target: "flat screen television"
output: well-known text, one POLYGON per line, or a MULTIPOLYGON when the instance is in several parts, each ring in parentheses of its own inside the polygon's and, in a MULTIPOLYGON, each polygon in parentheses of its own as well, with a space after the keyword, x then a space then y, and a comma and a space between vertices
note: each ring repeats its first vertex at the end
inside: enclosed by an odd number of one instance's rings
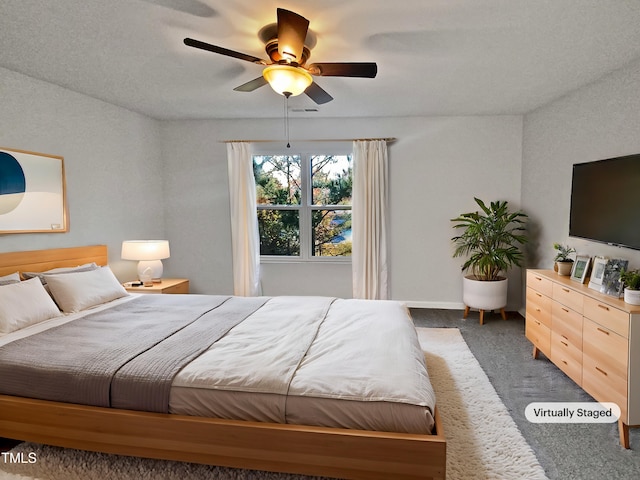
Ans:
POLYGON ((573 165, 569 235, 599 242, 640 250, 640 154, 626 156, 573 165))

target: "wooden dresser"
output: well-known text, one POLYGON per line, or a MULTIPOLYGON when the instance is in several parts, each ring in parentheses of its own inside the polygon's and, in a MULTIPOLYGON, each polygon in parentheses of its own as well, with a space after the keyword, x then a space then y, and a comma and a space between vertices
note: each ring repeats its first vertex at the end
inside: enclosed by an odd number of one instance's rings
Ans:
POLYGON ((533 344, 534 359, 541 352, 588 393, 598 401, 615 403, 622 409, 619 424, 620 443, 629 449, 629 426, 640 426, 640 306, 629 305, 620 299, 605 295, 549 270, 527 270, 526 295, 526 336, 533 344))

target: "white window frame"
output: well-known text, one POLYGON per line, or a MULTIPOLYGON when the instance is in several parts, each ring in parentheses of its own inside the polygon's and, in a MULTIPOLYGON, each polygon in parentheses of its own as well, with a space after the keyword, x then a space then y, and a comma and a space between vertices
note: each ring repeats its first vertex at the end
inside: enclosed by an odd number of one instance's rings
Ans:
POLYGON ((260 255, 260 263, 351 263, 351 256, 313 256, 311 240, 311 211, 316 210, 352 210, 352 205, 312 205, 311 172, 311 157, 319 155, 347 155, 353 157, 352 142, 294 142, 290 149, 283 145, 270 143, 254 144, 252 156, 264 155, 301 156, 301 193, 302 203, 298 205, 257 205, 256 209, 271 210, 291 210, 299 212, 300 240, 300 256, 273 255, 260 255))

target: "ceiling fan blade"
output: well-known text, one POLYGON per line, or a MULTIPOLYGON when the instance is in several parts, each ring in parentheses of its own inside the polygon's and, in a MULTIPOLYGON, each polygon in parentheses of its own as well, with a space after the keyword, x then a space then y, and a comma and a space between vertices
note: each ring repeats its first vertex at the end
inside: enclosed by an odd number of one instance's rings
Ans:
POLYGON ((196 48, 231 57, 251 62, 253 63, 266 65, 268 63, 260 58, 213 45, 197 40, 189 38, 185 38, 184 41, 185 45, 196 48))
POLYGON ((304 93, 310 98, 317 104, 322 104, 327 103, 334 98, 330 95, 323 89, 314 81, 314 82, 310 84, 307 88, 304 93))
POLYGON ((278 52, 282 58, 289 59, 299 64, 302 64, 302 59, 304 43, 307 33, 309 22, 307 19, 293 12, 279 8, 277 10, 277 28, 278 52))
POLYGON ((375 78, 377 73, 377 64, 372 62, 354 62, 350 63, 315 63, 308 66, 307 68, 311 74, 322 76, 358 77, 371 78, 375 78))
POLYGON ((262 75, 244 84, 234 88, 234 91, 251 92, 258 88, 263 86, 267 84, 266 80, 262 75))

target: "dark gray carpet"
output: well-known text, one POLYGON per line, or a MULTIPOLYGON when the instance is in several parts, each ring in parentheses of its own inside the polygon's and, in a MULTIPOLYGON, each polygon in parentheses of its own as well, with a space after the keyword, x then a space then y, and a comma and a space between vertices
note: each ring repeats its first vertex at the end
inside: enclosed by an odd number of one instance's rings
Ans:
POLYGON ((485 324, 480 327, 477 312, 471 312, 466 320, 462 318, 462 311, 430 309, 410 309, 416 327, 448 327, 459 328, 466 342, 482 367, 525 438, 533 449, 550 479, 571 480, 640 479, 640 428, 630 430, 631 450, 620 447, 617 424, 534 424, 527 421, 524 414, 525 407, 532 402, 546 402, 561 401, 574 402, 593 401, 593 399, 541 354, 538 360, 532 360, 532 345, 524 335, 524 319, 513 312, 505 322, 498 314, 485 314, 485 324))

